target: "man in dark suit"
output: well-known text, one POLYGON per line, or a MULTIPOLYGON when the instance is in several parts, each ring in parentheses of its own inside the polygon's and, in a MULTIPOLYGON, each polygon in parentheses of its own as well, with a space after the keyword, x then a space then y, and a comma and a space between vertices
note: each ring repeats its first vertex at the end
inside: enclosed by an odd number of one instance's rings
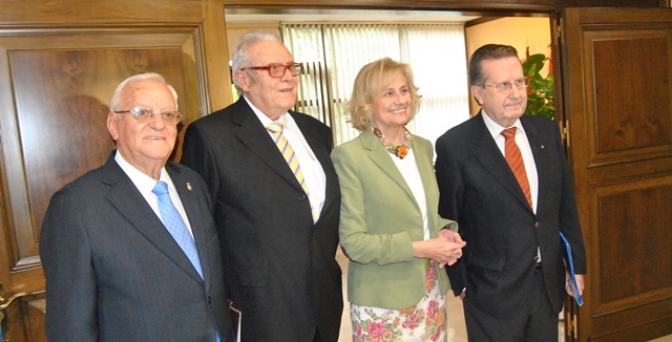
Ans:
MULTIPOLYGON (((439 208, 441 216, 458 221, 463 240, 467 242, 462 259, 447 269, 454 293, 462 297, 469 341, 552 341, 558 338, 558 315, 562 307, 565 287, 572 294, 565 277, 564 253, 559 232, 563 232, 573 248, 573 260, 578 274, 586 274, 585 250, 576 207, 573 185, 557 124, 544 118, 524 115, 527 99, 526 86, 522 66, 515 49, 510 46, 488 44, 475 51, 469 63, 469 79, 472 93, 482 108, 479 114, 447 132, 436 141, 436 172, 441 196, 439 208), (502 131, 515 127, 507 143, 502 131), (509 162, 517 153, 519 158, 509 166, 509 162)), ((583 290, 583 275, 577 277, 579 292, 583 290)))
POLYGON ((340 268, 335 259, 338 242, 340 195, 337 177, 329 156, 333 145, 331 130, 319 121, 307 115, 288 110, 295 104, 300 67, 276 35, 270 32, 254 30, 242 35, 233 54, 233 78, 241 98, 234 104, 196 121, 187 128, 182 163, 200 172, 205 179, 215 204, 215 218, 223 252, 225 273, 233 305, 242 311, 242 341, 306 342, 319 341, 337 341, 343 305, 340 268))
POLYGON ((173 149, 181 116, 177 110, 177 95, 159 74, 150 73, 132 76, 120 84, 112 97, 107 125, 111 137, 116 141, 117 149, 102 167, 87 173, 55 193, 48 208, 41 231, 40 254, 46 278, 46 333, 50 342, 117 341, 136 342, 233 341, 231 322, 227 307, 220 251, 206 186, 199 174, 183 166, 167 161, 173 149), (167 193, 155 189, 158 184, 167 187, 167 193))

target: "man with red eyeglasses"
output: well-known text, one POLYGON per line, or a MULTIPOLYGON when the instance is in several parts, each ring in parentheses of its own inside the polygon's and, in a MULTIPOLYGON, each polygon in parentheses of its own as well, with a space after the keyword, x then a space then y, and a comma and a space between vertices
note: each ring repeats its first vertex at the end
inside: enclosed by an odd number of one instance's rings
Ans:
POLYGON ((337 341, 343 305, 340 268, 335 259, 338 240, 340 197, 338 181, 329 156, 333 146, 332 133, 328 127, 310 116, 290 110, 296 102, 298 81, 297 75, 302 69, 275 33, 255 30, 242 35, 233 54, 233 80, 240 97, 237 102, 196 121, 186 129, 182 163, 198 171, 205 179, 215 205, 215 217, 224 261, 225 277, 233 305, 242 311, 242 341, 283 341, 294 342, 337 341))

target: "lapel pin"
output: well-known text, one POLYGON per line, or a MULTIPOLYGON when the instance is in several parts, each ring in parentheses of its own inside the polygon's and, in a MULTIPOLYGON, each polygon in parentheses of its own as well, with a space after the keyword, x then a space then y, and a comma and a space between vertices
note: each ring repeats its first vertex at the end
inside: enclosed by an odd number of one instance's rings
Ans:
POLYGON ((186 183, 188 191, 192 191, 192 186, 190 182, 188 182, 186 183))
POLYGON ((544 149, 545 147, 546 146, 542 144, 541 147, 541 149, 544 149))

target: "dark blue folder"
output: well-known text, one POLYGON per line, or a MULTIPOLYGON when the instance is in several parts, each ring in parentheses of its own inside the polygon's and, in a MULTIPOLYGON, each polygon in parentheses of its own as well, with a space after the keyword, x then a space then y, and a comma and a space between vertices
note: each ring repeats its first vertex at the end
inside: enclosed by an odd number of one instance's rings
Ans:
POLYGON ((570 245, 568 241, 562 232, 560 232, 560 236, 563 242, 565 248, 567 264, 571 278, 571 284, 573 287, 573 291, 575 295, 575 299, 578 305, 581 306, 583 305, 583 300, 579 292, 577 283, 576 278, 570 245))

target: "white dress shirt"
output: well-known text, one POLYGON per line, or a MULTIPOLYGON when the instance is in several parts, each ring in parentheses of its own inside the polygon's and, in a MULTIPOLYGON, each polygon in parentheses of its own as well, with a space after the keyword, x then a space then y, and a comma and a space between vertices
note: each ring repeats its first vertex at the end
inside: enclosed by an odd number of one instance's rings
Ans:
POLYGON ((512 127, 516 127, 515 141, 519 148, 520 149, 530 187, 530 193, 532 201, 533 211, 536 213, 539 186, 537 170, 531 148, 523 127, 519 119, 510 127, 503 127, 496 123, 488 116, 483 112, 482 118, 483 117, 485 124, 503 155, 505 154, 505 137, 501 134, 504 129, 512 127))
MULTIPOLYGON (((315 214, 314 220, 317 221, 324 205, 326 194, 326 176, 319 161, 316 157, 296 123, 290 114, 284 113, 276 122, 283 125, 283 134, 294 151, 297 158, 309 191, 309 200, 315 214)), ((266 115, 253 105, 248 99, 244 97, 264 127, 266 127, 274 122, 266 115)), ((270 137, 273 138, 273 133, 267 130, 270 137)))
MULTIPOLYGON (((117 149, 114 157, 116 162, 127 175, 145 199, 160 220, 163 221, 159 208, 157 195, 152 192, 153 189, 158 181, 152 178, 139 170, 126 161, 117 149)), ((167 182, 170 199, 182 218, 193 238, 192 230, 185 210, 174 185, 164 166, 161 170, 160 180, 167 182)))

